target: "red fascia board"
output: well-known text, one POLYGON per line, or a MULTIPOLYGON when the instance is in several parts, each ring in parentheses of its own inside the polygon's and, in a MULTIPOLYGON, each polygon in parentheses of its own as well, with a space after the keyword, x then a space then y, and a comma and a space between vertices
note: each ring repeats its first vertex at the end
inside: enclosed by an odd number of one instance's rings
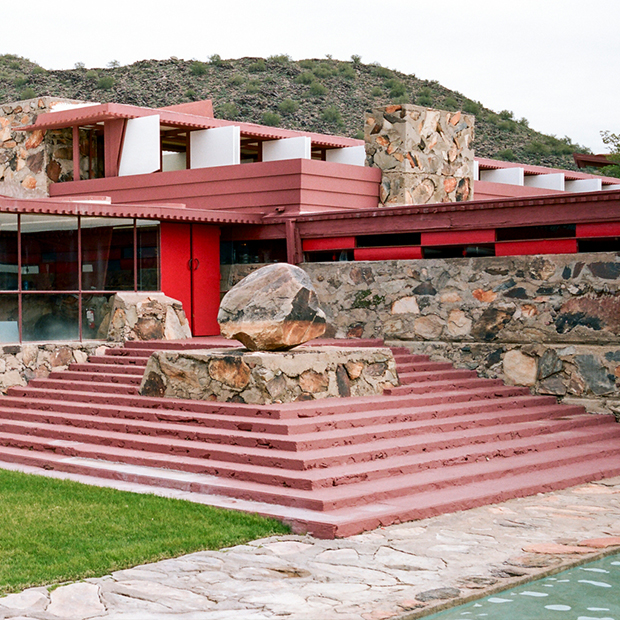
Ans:
POLYGON ((541 240, 523 241, 496 243, 495 248, 495 256, 501 256, 535 255, 540 254, 564 254, 577 252, 577 239, 552 239, 550 240, 541 240))
POLYGON ((302 242, 303 251, 312 251, 352 249, 355 248, 356 242, 356 237, 331 237, 333 238, 309 239, 304 239, 302 242))
POLYGON ((421 233, 421 246, 429 246, 456 245, 478 243, 491 243, 495 242, 495 229, 482 229, 480 230, 454 231, 426 232, 421 233))
POLYGON ((366 248, 358 248, 354 249, 354 258, 356 261, 395 260, 403 260, 418 259, 422 258, 422 248, 417 246, 409 246, 407 247, 388 247, 366 248))
POLYGON ((607 222, 603 223, 591 223, 577 224, 576 229, 576 238, 597 237, 615 237, 620 236, 620 222, 607 222))

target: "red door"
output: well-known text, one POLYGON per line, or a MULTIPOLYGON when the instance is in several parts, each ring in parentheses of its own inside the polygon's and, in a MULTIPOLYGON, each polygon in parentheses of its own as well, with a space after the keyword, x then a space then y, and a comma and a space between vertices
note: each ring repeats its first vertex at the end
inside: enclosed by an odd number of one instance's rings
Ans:
POLYGON ((167 295, 181 301, 194 336, 218 335, 217 313, 219 308, 220 294, 220 272, 219 239, 220 232, 218 227, 201 224, 184 224, 161 222, 161 275, 162 291, 167 295))

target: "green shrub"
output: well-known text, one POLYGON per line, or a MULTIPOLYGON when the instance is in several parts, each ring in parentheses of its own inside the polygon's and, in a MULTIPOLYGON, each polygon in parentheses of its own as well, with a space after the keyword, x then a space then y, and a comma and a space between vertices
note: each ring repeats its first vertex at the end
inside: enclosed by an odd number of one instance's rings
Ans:
POLYGON ((383 95, 383 91, 380 87, 376 86, 372 88, 371 93, 370 91, 371 96, 376 97, 381 96, 383 95))
POLYGON ((196 99, 197 93, 193 89, 189 89, 185 92, 185 96, 189 99, 192 100, 196 99))
POLYGON ((234 86, 239 86, 245 82, 245 81, 244 77, 238 74, 236 74, 229 80, 229 84, 230 84, 234 86))
POLYGON ((258 92, 259 92, 261 84, 258 80, 253 80, 249 81, 246 87, 246 92, 249 94, 254 94, 258 92))
POLYGON ((496 156, 501 160, 510 161, 515 161, 516 157, 513 151, 513 150, 508 148, 501 151, 497 152, 496 156))
POLYGON ((406 92, 405 94, 398 96, 392 100, 394 101, 393 102, 397 104, 405 104, 410 103, 410 99, 409 95, 406 92))
POLYGON ((364 137, 364 133, 362 130, 358 130, 353 137, 356 139, 358 139, 363 140, 365 136, 364 137))
POLYGON ((503 110, 499 113, 499 117, 503 120, 511 120, 515 117, 513 117, 513 112, 507 110, 503 110))
POLYGON ((112 60, 106 65, 110 68, 119 68, 120 66, 120 62, 117 60, 112 60))
POLYGON ((396 79, 389 79, 385 81, 384 85, 389 91, 389 97, 393 99, 405 95, 407 89, 405 84, 396 79))
POLYGON ((325 79, 331 77, 334 73, 333 68, 325 63, 320 63, 315 66, 312 71, 315 77, 319 79, 325 79))
POLYGON ((92 80, 98 77, 98 75, 97 71, 93 70, 90 70, 85 73, 86 78, 92 80))
POLYGON ((218 107, 218 116, 225 119, 230 120, 234 120, 238 117, 239 111, 235 104, 231 103, 224 103, 218 107))
POLYGON ((35 91, 31 88, 30 87, 21 91, 20 96, 20 100, 23 100, 35 98, 37 96, 35 91))
POLYGON ((498 128, 504 131, 513 132, 516 130, 517 125, 514 121, 510 120, 504 120, 500 122, 499 121, 498 128))
POLYGON ((19 88, 27 84, 29 80, 25 77, 21 76, 20 77, 16 77, 13 82, 15 87, 19 88))
POLYGON ((43 67, 37 66, 32 69, 32 73, 36 75, 46 73, 46 71, 43 67))
POLYGON ((19 70, 21 67, 20 63, 18 62, 13 62, 9 63, 9 68, 15 70, 19 70))
POLYGON ((433 103, 433 99, 428 95, 424 94, 416 96, 416 103, 421 106, 428 107, 432 107, 433 103))
POLYGON ((299 103, 289 98, 287 98, 280 103, 278 107, 279 111, 284 115, 288 115, 293 114, 299 109, 299 103))
POLYGON ((261 72, 266 70, 266 65, 265 60, 261 58, 262 59, 259 59, 255 62, 249 65, 248 70, 248 71, 253 72, 261 72))
POLYGON ((213 65, 214 66, 222 66, 223 64, 222 58, 221 58, 219 54, 214 54, 210 56, 209 57, 209 64, 213 65))
POLYGON ((390 69, 383 67, 379 64, 375 64, 373 67, 372 72, 375 76, 383 78, 388 78, 392 76, 392 72, 390 69))
POLYGON ((549 146, 537 140, 534 140, 527 144, 525 148, 526 152, 531 154, 542 155, 548 155, 552 152, 549 146))
POLYGON ((98 79, 96 87, 97 89, 108 90, 112 88, 114 84, 114 79, 110 76, 105 76, 98 79))
POLYGON ((314 60, 306 59, 307 60, 302 60, 298 63, 301 68, 311 70, 313 69, 315 64, 316 64, 314 60))
POLYGON ((315 77, 313 73, 309 71, 299 74, 295 79, 296 83, 308 85, 315 81, 315 77))
POLYGON ((314 81, 310 86, 309 91, 311 95, 316 96, 324 96, 327 92, 327 88, 317 81, 314 81))
POLYGON ((190 66, 190 71, 193 75, 198 76, 204 76, 207 72, 207 68, 204 62, 197 61, 193 61, 190 66))
POLYGON ((339 72, 340 76, 346 79, 354 79, 358 76, 355 71, 351 65, 347 64, 341 64, 339 67, 339 72))
POLYGON ((280 54, 276 55, 273 55, 268 57, 267 61, 277 64, 284 65, 288 64, 292 60, 290 56, 287 54, 280 54))
POLYGON ((354 55, 351 55, 351 60, 355 66, 362 64, 361 63, 361 56, 356 54, 352 54, 354 55))
POLYGON ((341 114, 339 110, 335 105, 331 105, 324 109, 321 115, 322 120, 329 123, 334 124, 339 126, 343 124, 341 114))
POLYGON ((454 97, 448 97, 444 100, 443 104, 444 108, 448 109, 449 110, 454 111, 458 110, 459 106, 459 105, 457 101, 454 97))
POLYGON ((268 111, 263 114, 261 121, 263 125, 274 126, 279 126, 281 120, 278 114, 268 111))
POLYGON ((463 104, 463 111, 470 114, 478 114, 481 110, 481 106, 477 103, 471 100, 465 100, 463 104))

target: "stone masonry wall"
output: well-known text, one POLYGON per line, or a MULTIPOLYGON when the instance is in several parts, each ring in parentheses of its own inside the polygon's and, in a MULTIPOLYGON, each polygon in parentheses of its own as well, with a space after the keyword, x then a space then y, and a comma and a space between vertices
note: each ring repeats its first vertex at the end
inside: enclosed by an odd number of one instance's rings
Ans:
MULTIPOLYGON (((591 412, 620 412, 620 253, 593 253, 589 254, 366 262, 306 263, 301 266, 309 273, 329 322, 329 336, 366 338, 381 337, 391 344, 405 345, 416 353, 429 354, 434 359, 448 359, 460 367, 474 369, 482 376, 502 379, 508 383, 529 386, 534 393, 554 395, 565 401, 584 404, 591 412)), ((255 266, 238 265, 230 280, 233 284, 255 266)))
POLYGON ((382 169, 382 180, 380 188, 380 201, 382 206, 464 201, 473 199, 474 152, 470 146, 474 135, 474 117, 457 112, 440 111, 408 104, 402 104, 376 109, 365 118, 366 164, 382 169))
POLYGON ((54 104, 61 102, 75 103, 77 102, 48 96, 0 105, 0 195, 22 198, 47 197, 50 183, 62 180, 73 180, 72 141, 72 130, 36 130, 32 132, 17 131, 18 127, 33 124, 39 114, 49 112, 54 104))

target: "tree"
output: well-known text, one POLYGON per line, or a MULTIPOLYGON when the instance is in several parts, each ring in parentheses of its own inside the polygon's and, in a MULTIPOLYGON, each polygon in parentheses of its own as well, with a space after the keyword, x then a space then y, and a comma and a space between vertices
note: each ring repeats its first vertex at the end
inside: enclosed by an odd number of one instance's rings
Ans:
POLYGON ((604 143, 610 147, 610 152, 607 157, 611 165, 601 168, 601 173, 606 176, 611 176, 620 178, 620 134, 615 134, 608 131, 601 131, 601 136, 604 143))

